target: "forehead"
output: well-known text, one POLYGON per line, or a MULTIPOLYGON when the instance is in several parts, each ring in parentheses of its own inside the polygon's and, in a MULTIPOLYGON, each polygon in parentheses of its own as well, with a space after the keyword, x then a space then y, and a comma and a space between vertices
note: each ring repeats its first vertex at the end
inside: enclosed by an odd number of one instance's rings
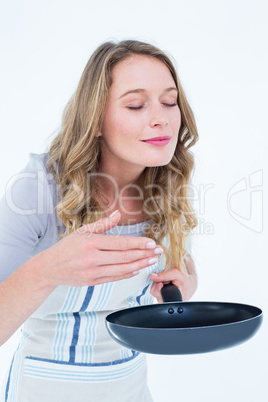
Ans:
POLYGON ((137 55, 133 55, 120 62, 113 68, 112 75, 112 82, 110 90, 114 91, 129 90, 136 88, 142 88, 146 90, 149 90, 153 88, 161 90, 172 86, 176 86, 174 80, 168 67, 160 60, 151 56, 137 55))

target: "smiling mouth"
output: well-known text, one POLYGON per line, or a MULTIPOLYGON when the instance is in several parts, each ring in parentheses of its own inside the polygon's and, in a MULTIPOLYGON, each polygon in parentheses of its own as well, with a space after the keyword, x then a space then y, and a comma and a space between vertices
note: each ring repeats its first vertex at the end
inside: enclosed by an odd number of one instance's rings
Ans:
POLYGON ((161 137, 157 137, 151 138, 147 140, 143 140, 141 141, 147 144, 158 146, 164 146, 168 144, 170 142, 171 138, 170 136, 165 136, 161 137))

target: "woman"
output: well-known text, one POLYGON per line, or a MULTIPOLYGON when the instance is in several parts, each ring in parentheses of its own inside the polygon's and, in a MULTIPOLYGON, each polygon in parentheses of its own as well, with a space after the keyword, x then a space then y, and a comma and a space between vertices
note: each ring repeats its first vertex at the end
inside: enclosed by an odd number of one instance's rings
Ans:
POLYGON ((146 382, 146 364, 144 355, 122 347, 112 340, 105 328, 105 317, 111 311, 121 308, 152 303, 153 297, 162 302, 160 291, 165 282, 172 282, 181 289, 184 300, 188 300, 196 290, 197 282, 193 260, 187 250, 187 236, 197 223, 186 195, 194 160, 188 150, 198 139, 194 118, 171 61, 162 51, 151 45, 137 41, 124 41, 117 43, 104 43, 92 55, 83 73, 77 89, 65 109, 60 132, 54 140, 47 154, 31 155, 29 163, 8 187, 6 196, 1 203, 1 253, 0 316, 1 328, 0 341, 2 345, 23 323, 22 337, 8 374, 1 401, 39 402, 52 401, 152 401, 146 382))

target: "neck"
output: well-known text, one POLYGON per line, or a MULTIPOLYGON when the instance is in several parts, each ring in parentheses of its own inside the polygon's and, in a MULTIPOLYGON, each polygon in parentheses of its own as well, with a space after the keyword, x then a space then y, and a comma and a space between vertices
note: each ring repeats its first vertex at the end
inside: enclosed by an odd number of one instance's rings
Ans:
POLYGON ((116 209, 120 210, 122 218, 121 219, 125 222, 128 215, 135 216, 142 221, 144 219, 142 214, 143 194, 143 182, 144 174, 143 176, 144 169, 137 170, 124 166, 124 168, 119 169, 115 166, 106 166, 102 163, 99 172, 98 183, 99 193, 98 200, 106 215, 108 215, 116 209))
POLYGON ((136 188, 137 193, 137 186, 140 186, 142 183, 144 168, 130 167, 125 166, 121 167, 113 165, 108 166, 103 162, 100 167, 98 181, 99 187, 104 191, 106 195, 124 192, 124 194, 129 195, 133 194, 133 190, 136 188))

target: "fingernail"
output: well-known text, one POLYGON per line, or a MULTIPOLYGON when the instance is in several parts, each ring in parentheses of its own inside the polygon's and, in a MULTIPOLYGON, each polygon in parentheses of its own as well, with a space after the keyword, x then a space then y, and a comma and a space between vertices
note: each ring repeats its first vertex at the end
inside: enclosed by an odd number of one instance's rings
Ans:
POLYGON ((109 215, 109 219, 116 215, 118 211, 119 210, 116 210, 109 215))
POLYGON ((158 248, 155 248, 154 252, 156 255, 159 254, 163 253, 164 250, 160 247, 156 247, 158 248))
POLYGON ((135 275, 139 274, 141 272, 139 271, 133 271, 132 274, 135 275))
POLYGON ((158 276, 158 274, 156 273, 151 273, 152 276, 158 276))
POLYGON ((147 242, 146 244, 146 248, 149 249, 151 249, 155 247, 156 245, 156 243, 154 242, 147 242))
POLYGON ((158 259, 154 257, 154 258, 149 259, 148 263, 149 261, 149 265, 151 265, 155 264, 158 260, 158 259))

